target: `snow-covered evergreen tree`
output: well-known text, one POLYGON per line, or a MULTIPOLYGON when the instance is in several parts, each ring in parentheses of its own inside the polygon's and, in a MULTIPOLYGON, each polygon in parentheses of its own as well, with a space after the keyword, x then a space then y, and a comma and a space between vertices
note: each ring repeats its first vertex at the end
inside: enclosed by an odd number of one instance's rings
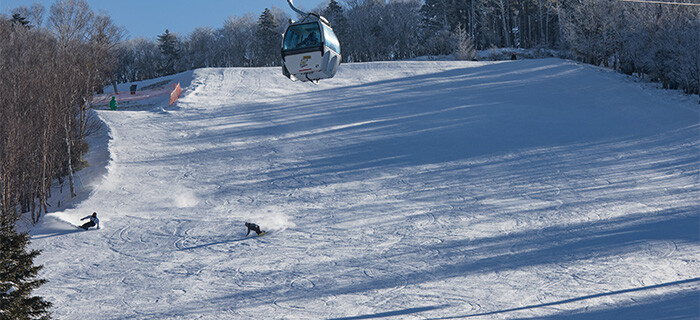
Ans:
POLYGON ((460 60, 473 60, 476 55, 476 51, 474 47, 473 40, 469 37, 468 33, 465 28, 459 27, 454 31, 452 36, 454 45, 453 52, 455 59, 460 60))
MULTIPOLYGON (((322 17, 323 16, 330 22, 336 36, 341 44, 341 51, 343 51, 343 45, 349 37, 349 28, 350 28, 348 20, 345 14, 345 9, 335 0, 331 0, 328 5, 321 13, 322 17)), ((347 57, 343 54, 343 61, 347 61, 347 57)))
POLYGON ((16 13, 12 15, 12 19, 10 20, 14 23, 13 24, 22 26, 27 27, 29 27, 29 22, 26 17, 18 13, 16 13))
POLYGON ((46 9, 42 4, 38 3, 33 3, 30 7, 22 6, 12 9, 11 11, 12 21, 16 15, 23 18, 26 23, 27 24, 23 23, 24 25, 37 28, 42 26, 46 9))
POLYGON ((37 250, 28 250, 30 235, 16 233, 12 227, 4 223, 0 228, 0 320, 50 319, 49 310, 51 303, 38 296, 32 296, 32 292, 47 281, 42 279, 37 279, 38 274, 42 267, 35 265, 33 260, 41 253, 37 250))
POLYGON ((279 64, 281 59, 280 52, 282 38, 279 32, 279 24, 270 10, 266 8, 264 12, 260 15, 255 33, 255 64, 258 66, 274 66, 279 64))
POLYGON ((176 64, 180 56, 179 42, 176 35, 172 33, 171 34, 167 28, 164 33, 158 36, 158 48, 160 49, 162 56, 162 72, 165 74, 172 74, 176 72, 176 64))

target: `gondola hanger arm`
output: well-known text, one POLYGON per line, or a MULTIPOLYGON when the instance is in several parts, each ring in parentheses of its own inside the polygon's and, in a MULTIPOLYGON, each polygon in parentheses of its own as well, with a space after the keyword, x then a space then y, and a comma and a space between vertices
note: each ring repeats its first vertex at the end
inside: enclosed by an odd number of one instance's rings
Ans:
POLYGON ((309 13, 307 13, 295 7, 292 0, 287 0, 287 1, 289 5, 292 9, 294 11, 299 14, 303 16, 307 16, 309 13))

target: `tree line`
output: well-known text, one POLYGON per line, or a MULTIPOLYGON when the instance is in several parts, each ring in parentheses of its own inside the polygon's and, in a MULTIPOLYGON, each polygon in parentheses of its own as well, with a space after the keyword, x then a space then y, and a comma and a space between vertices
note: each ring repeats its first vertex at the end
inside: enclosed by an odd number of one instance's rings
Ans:
MULTIPOLYGON (((66 177, 72 193, 72 172, 81 165, 80 155, 87 150, 83 139, 89 130, 89 108, 93 93, 107 84, 143 80, 201 67, 242 67, 279 66, 282 34, 293 19, 279 8, 267 9, 257 17, 252 14, 228 18, 221 28, 200 27, 183 37, 167 30, 154 40, 141 38, 123 40, 124 30, 114 24, 108 15, 93 12, 85 0, 61 0, 52 5, 45 20, 45 9, 39 4, 14 9, 10 17, 0 17, 0 107, 4 116, 0 119, 0 210, 6 217, 30 211, 35 222, 46 209, 52 180, 66 177)), ((499 47, 552 48, 567 50, 580 60, 659 81, 666 88, 681 88, 687 93, 698 93, 700 80, 700 7, 621 2, 612 0, 410 0, 385 2, 381 0, 331 0, 315 10, 330 21, 341 42, 344 62, 411 59, 418 56, 454 54, 457 59, 474 59, 476 49, 499 47)))
MULTIPOLYGON (((250 14, 228 18, 220 28, 201 27, 184 36, 166 30, 155 39, 124 39, 125 31, 116 25, 107 14, 93 12, 85 0, 58 0, 48 10, 39 4, 16 8, 8 15, 0 16, 0 182, 0 318, 17 319, 48 318, 49 303, 29 294, 44 281, 35 279, 39 269, 31 262, 38 252, 26 250, 30 237, 14 233, 14 225, 22 213, 30 213, 34 223, 48 210, 51 186, 58 183, 74 196, 72 173, 85 165, 82 156, 88 149, 85 139, 93 130, 90 111, 93 95, 107 85, 149 79, 201 67, 246 67, 279 66, 282 34, 288 25, 304 17, 291 17, 279 8, 266 9, 259 15, 250 14)), ((700 7, 652 3, 634 3, 611 0, 352 0, 330 0, 312 11, 318 12, 330 21, 341 43, 344 62, 357 62, 410 59, 415 57, 453 54, 456 59, 470 60, 475 58, 476 50, 505 47, 557 49, 587 63, 604 66, 659 82, 666 88, 681 89, 690 94, 700 93, 700 7)), ((674 0, 681 3, 689 3, 693 0, 674 0)))
MULTIPOLYGON (((611 0, 577 0, 565 2, 560 6, 560 14, 564 39, 569 49, 582 61, 593 64, 609 66, 627 74, 635 74, 661 83, 664 88, 681 89, 688 94, 700 94, 700 5, 693 6, 632 2, 623 2, 611 0)), ((678 0, 679 3, 693 3, 689 1, 678 0)))
MULTIPOLYGON (((596 65, 605 65, 628 74, 634 74, 661 82, 665 88, 681 88, 687 93, 699 93, 698 74, 700 7, 662 4, 620 2, 616 0, 398 0, 392 1, 376 0, 332 0, 310 11, 318 12, 330 21, 341 43, 344 62, 359 62, 409 59, 420 56, 455 54, 456 59, 473 60, 477 50, 508 47, 558 50, 565 56, 596 65)), ((280 47, 283 32, 291 22, 304 17, 291 17, 279 8, 267 9, 258 16, 251 14, 229 17, 220 28, 201 27, 184 36, 167 31, 153 40, 138 38, 120 43, 117 49, 118 63, 116 76, 120 82, 131 82, 202 67, 246 67, 277 66, 281 64, 280 47)), ((689 3, 693 0, 677 0, 689 3)))
MULTIPOLYGON (((138 81, 201 67, 252 67, 281 65, 280 46, 282 34, 293 19, 279 8, 267 9, 257 17, 252 14, 228 18, 221 28, 200 27, 183 37, 167 30, 153 40, 141 38, 123 40, 124 30, 114 24, 108 15, 93 12, 85 0, 61 0, 52 5, 45 20, 46 9, 39 4, 16 8, 9 17, 0 17, 0 72, 0 107, 4 116, 0 119, 0 211, 6 216, 31 211, 34 222, 46 210, 52 180, 66 177, 72 193, 72 172, 81 164, 80 156, 87 148, 83 140, 89 128, 89 106, 93 93, 109 83, 138 81)), ((331 22, 341 42, 344 62, 411 59, 418 56, 454 54, 457 59, 474 59, 476 49, 500 47, 548 48, 567 50, 580 60, 659 81, 665 88, 680 88, 691 94, 700 92, 700 7, 601 0, 415 0, 394 1, 371 0, 331 0, 315 10, 331 22)))
POLYGON ((39 297, 32 297, 30 292, 46 281, 35 279, 42 266, 33 266, 33 260, 40 252, 27 249, 30 237, 26 234, 18 234, 14 228, 21 214, 31 212, 31 219, 35 224, 42 214, 48 211, 51 188, 57 180, 61 186, 67 181, 66 191, 74 197, 73 172, 85 165, 81 158, 88 148, 85 138, 94 129, 89 106, 95 93, 111 80, 116 66, 114 49, 123 35, 123 29, 116 26, 108 15, 95 13, 84 0, 59 0, 47 11, 40 5, 16 8, 9 17, 0 14, 0 150, 0 319, 47 319, 50 315, 48 311, 50 304, 39 297), (45 14, 47 24, 43 25, 45 14))
POLYGON ((42 28, 41 22, 44 12, 38 4, 29 9, 19 7, 16 12, 32 12, 25 16, 15 13, 11 19, 0 17, 0 107, 3 115, 0 119, 0 209, 3 219, 15 220, 20 213, 32 211, 32 221, 37 221, 42 212, 46 213, 53 180, 67 178, 69 192, 74 195, 72 173, 82 165, 81 156, 89 148, 83 139, 90 133, 91 114, 89 110, 93 95, 111 79, 116 66, 113 51, 123 34, 122 28, 116 27, 109 16, 93 12, 84 0, 61 0, 52 5, 48 13, 47 26, 42 28))

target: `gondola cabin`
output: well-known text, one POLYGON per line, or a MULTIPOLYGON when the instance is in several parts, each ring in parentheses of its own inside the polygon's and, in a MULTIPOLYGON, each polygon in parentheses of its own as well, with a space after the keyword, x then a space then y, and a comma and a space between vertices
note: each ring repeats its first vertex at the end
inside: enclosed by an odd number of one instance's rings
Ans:
POLYGON ((321 79, 332 78, 336 72, 341 60, 340 45, 338 40, 330 25, 325 18, 318 16, 318 21, 296 23, 289 26, 284 35, 282 51, 283 67, 283 74, 292 80, 311 81, 316 82, 321 79))

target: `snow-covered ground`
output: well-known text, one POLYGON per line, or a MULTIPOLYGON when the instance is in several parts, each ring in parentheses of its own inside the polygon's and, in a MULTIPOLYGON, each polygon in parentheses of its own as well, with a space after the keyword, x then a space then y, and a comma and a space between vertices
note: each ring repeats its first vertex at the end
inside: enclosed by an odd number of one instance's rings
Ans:
POLYGON ((666 91, 656 90, 612 71, 556 59, 503 62, 399 62, 344 64, 335 78, 316 85, 289 82, 277 68, 201 69, 174 77, 187 84, 180 102, 169 108, 165 95, 120 105, 120 111, 98 110, 107 127, 95 136, 91 150, 92 167, 78 173, 89 194, 44 218, 33 230, 33 247, 45 251, 36 261, 46 266, 40 276, 50 281, 36 292, 54 303, 56 319, 458 319, 694 319, 700 316, 700 124, 697 100, 666 91), (72 225, 95 210, 101 218, 101 230, 81 231, 72 225), (245 237, 244 221, 254 222, 273 232, 263 237, 245 237))

